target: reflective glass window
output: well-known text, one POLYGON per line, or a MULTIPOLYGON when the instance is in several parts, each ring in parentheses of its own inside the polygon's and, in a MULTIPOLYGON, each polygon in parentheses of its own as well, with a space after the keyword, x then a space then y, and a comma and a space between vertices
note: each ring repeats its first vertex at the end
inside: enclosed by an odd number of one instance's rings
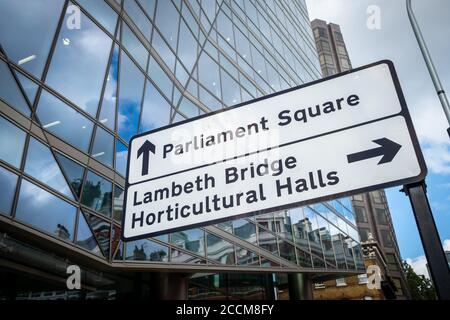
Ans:
POLYGON ((158 91, 152 84, 150 81, 147 81, 145 95, 142 112, 140 128, 140 132, 144 132, 158 128, 169 124, 170 115, 171 107, 169 103, 164 99, 158 91))
POLYGON ((331 239, 331 235, 329 227, 329 223, 319 215, 317 215, 317 217, 319 229, 324 255, 327 262, 333 265, 336 265, 335 257, 331 239))
POLYGON ((105 256, 105 257, 109 257, 110 245, 110 224, 102 219, 99 218, 91 214, 85 214, 86 219, 92 230, 105 256))
POLYGON ((18 85, 9 68, 6 63, 0 60, 0 99, 12 107, 25 115, 30 116, 30 110, 22 93, 20 90, 18 85))
POLYGON ((115 186, 114 189, 113 209, 113 219, 117 221, 121 222, 123 212, 124 194, 124 190, 117 186, 115 186))
POLYGON ((17 175, 11 172, 0 166, 0 191, 1 189, 0 196, 0 213, 10 215, 12 207, 15 192, 18 178, 17 175))
POLYGON ((81 150, 87 153, 93 128, 93 123, 80 113, 46 91, 42 91, 37 109, 37 115, 41 123, 43 128, 60 137, 81 150))
POLYGON ((79 221, 77 231, 77 235, 75 243, 80 246, 90 251, 95 254, 100 255, 102 255, 100 248, 94 235, 92 231, 88 225, 83 214, 79 214, 79 221))
POLYGON ((258 255, 252 251, 249 250, 241 247, 236 247, 236 263, 237 265, 250 266, 259 266, 260 263, 258 255))
POLYGON ((168 252, 168 248, 160 244, 150 240, 136 240, 138 241, 126 242, 125 245, 126 255, 125 259, 127 260, 150 261, 167 262, 169 254, 168 252))
POLYGON ((245 219, 241 219, 237 220, 232 220, 233 226, 233 231, 236 236, 250 243, 255 244, 257 243, 256 234, 256 226, 252 223, 249 221, 245 219))
POLYGON ((158 54, 171 71, 174 71, 175 63, 176 58, 175 57, 174 53, 171 51, 169 47, 164 41, 156 30, 153 34, 152 45, 152 46, 157 52, 158 54))
POLYGON ((100 122, 105 125, 109 128, 113 130, 115 129, 116 109, 117 94, 118 76, 119 50, 117 44, 114 48, 112 55, 107 78, 106 81, 104 93, 101 106, 101 110, 99 118, 100 122))
POLYGON ((77 197, 81 196, 80 195, 83 177, 84 171, 84 167, 80 165, 74 161, 56 152, 56 157, 58 161, 65 176, 77 197))
POLYGON ((240 85, 224 71, 222 69, 221 76, 222 82, 223 100, 227 106, 232 106, 241 102, 241 94, 240 85))
POLYGON ((345 237, 345 234, 341 233, 341 231, 332 225, 330 225, 330 230, 332 242, 336 258, 336 260, 338 268, 344 269, 347 268, 345 260, 344 248, 343 247, 342 241, 345 237))
POLYGON ((124 3, 124 8, 127 13, 138 28, 147 40, 150 40, 151 30, 152 26, 150 22, 141 9, 135 1, 136 0, 125 0, 124 3))
POLYGON ((106 29, 114 36, 118 16, 116 12, 103 0, 78 0, 78 3, 85 9, 106 29))
POLYGON ((200 58, 198 66, 199 70, 199 78, 201 83, 209 90, 215 95, 220 98, 221 96, 220 87, 220 83, 219 68, 217 63, 210 58, 207 54, 203 53, 200 58))
POLYGON ((109 181, 89 171, 86 180, 84 184, 82 198, 82 203, 94 210, 103 214, 107 216, 111 216, 112 189, 112 183, 109 181))
POLYGON ((163 36, 167 41, 172 48, 176 49, 177 38, 178 32, 178 24, 180 16, 172 1, 168 0, 169 1, 159 1, 156 11, 156 24, 163 36))
POLYGON ((234 44, 233 25, 232 21, 222 12, 218 15, 216 22, 217 24, 217 31, 224 37, 226 41, 232 43, 230 44, 234 44))
POLYGON ((20 167, 26 135, 24 131, 21 130, 10 122, 2 117, 0 117, 0 159, 18 168, 20 167))
POLYGON ((218 110, 222 108, 222 103, 201 86, 200 85, 199 96, 199 97, 202 103, 212 110, 218 110))
MULTIPOLYGON (((21 73, 17 72, 15 73, 31 105, 35 104, 34 103, 35 99, 39 86, 34 82, 24 75, 21 73)), ((28 112, 28 107, 26 108, 27 112, 28 112)))
POLYGON ((154 59, 151 59, 149 66, 148 74, 155 83, 158 88, 162 91, 164 95, 170 99, 172 95, 172 89, 173 85, 172 81, 154 59))
POLYGON ((120 77, 119 109, 118 120, 118 133, 125 141, 129 141, 131 137, 137 133, 142 98, 144 85, 144 76, 136 66, 123 51, 121 54, 120 77))
POLYGON ((310 268, 312 267, 311 255, 307 252, 304 251, 297 248, 296 247, 297 257, 297 264, 303 267, 310 268))
POLYGON ((38 141, 34 138, 31 138, 29 144, 27 157, 25 167, 25 173, 26 173, 37 179, 61 193, 72 199, 74 199, 73 195, 61 170, 58 165, 49 148, 38 141))
POLYGON ((67 240, 72 240, 74 235, 74 229, 77 209, 73 206, 48 192, 25 180, 23 180, 21 184, 19 197, 15 218, 45 231, 57 237, 67 240))
POLYGON ((104 78, 112 44, 112 40, 94 23, 82 13, 79 27, 74 24, 73 13, 69 5, 63 22, 47 76, 46 83, 51 86, 88 113, 95 116, 97 111, 104 78))
POLYGON ((0 1, 0 42, 8 57, 29 72, 38 78, 42 78, 41 77, 60 16, 64 2, 51 0, 23 0, 19 1, 0 1))
POLYGON ((95 137, 94 143, 92 151, 92 157, 101 162, 111 167, 112 167, 113 163, 114 145, 114 137, 105 130, 100 127, 97 127, 95 137))
POLYGON ((188 70, 188 71, 192 70, 197 57, 197 49, 198 45, 196 40, 194 36, 189 29, 183 20, 181 20, 180 30, 180 34, 178 48, 178 57, 184 65, 188 70))
POLYGON ((259 245, 261 248, 266 250, 276 255, 278 255, 278 249, 276 236, 271 233, 265 229, 261 228, 259 228, 258 233, 258 239, 259 245))
POLYGON ((130 29, 125 23, 123 23, 122 32, 122 42, 125 47, 130 53, 140 66, 145 70, 147 66, 147 61, 149 53, 142 43, 138 39, 130 29))
POLYGON ((199 115, 200 110, 193 102, 186 98, 182 98, 184 99, 180 102, 179 111, 188 117, 194 117, 199 115))
POLYGON ((150 18, 151 20, 152 18, 153 20, 156 1, 156 0, 138 0, 144 10, 150 18))
POLYGON ((171 234, 171 243, 182 248, 202 256, 206 255, 205 254, 204 235, 204 231, 200 229, 190 229, 184 231, 178 232, 171 234))
POLYGON ((126 169, 128 153, 128 149, 123 143, 118 140, 116 140, 116 162, 115 160, 116 171, 124 177, 126 176, 126 169))
POLYGON ((173 263, 188 264, 204 264, 205 260, 199 258, 188 254, 180 250, 179 250, 172 248, 171 253, 171 262, 173 263))
POLYGON ((223 239, 212 234, 207 234, 207 253, 208 259, 224 264, 233 265, 235 264, 235 260, 234 247, 231 243, 223 239))
POLYGON ((283 240, 280 240, 279 243, 280 256, 285 259, 290 261, 296 263, 296 257, 295 250, 294 246, 287 242, 283 240))
POLYGON ((316 214, 308 207, 304 207, 305 221, 305 226, 308 233, 308 237, 312 253, 319 257, 323 259, 323 251, 321 242, 320 237, 320 232, 317 221, 316 214))

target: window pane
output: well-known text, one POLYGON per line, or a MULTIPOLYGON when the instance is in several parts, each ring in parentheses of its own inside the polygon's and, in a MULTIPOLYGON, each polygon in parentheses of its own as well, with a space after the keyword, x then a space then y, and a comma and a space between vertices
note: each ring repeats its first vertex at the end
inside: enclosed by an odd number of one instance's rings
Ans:
POLYGON ((124 190, 117 186, 115 186, 114 189, 113 211, 113 219, 117 221, 121 222, 123 212, 124 194, 124 190))
POLYGON ((171 234, 171 243, 182 248, 203 256, 205 255, 204 236, 204 231, 200 229, 192 229, 184 231, 171 234))
POLYGON ((20 90, 18 85, 9 68, 6 63, 3 62, 3 60, 0 60, 0 99, 6 103, 13 108, 17 110, 25 115, 30 116, 30 110, 23 95, 20 90))
POLYGON ((175 59, 176 59, 174 54, 170 49, 169 47, 164 41, 156 30, 153 34, 152 45, 152 46, 157 52, 158 54, 164 62, 170 69, 170 70, 174 71, 175 63, 175 59))
POLYGON ((152 26, 150 22, 134 0, 125 0, 124 4, 124 8, 127 13, 147 40, 150 40, 150 37, 152 26))
POLYGON ((254 266, 259 266, 260 262, 259 260, 259 256, 253 252, 247 249, 239 247, 236 247, 236 249, 237 265, 254 266))
POLYGON ((234 235, 248 242, 256 245, 257 242, 256 237, 256 226, 252 223, 247 220, 243 219, 238 219, 240 220, 232 220, 234 235))
POLYGON ((120 81, 119 106, 118 125, 118 133, 125 141, 129 141, 131 137, 137 133, 142 96, 142 92, 144 87, 144 76, 135 65, 128 57, 125 52, 121 52, 120 81))
POLYGON ((137 240, 139 241, 126 242, 126 260, 152 261, 167 262, 168 260, 168 248, 164 246, 150 240, 137 240))
POLYGON ((109 258, 110 244, 110 224, 103 220, 91 214, 85 214, 86 219, 96 237, 99 244, 105 256, 109 258))
POLYGON ((18 178, 16 175, 11 172, 0 166, 0 191, 1 189, 0 196, 0 213, 10 215, 12 207, 15 192, 18 178))
POLYGON ((221 74, 222 78, 223 102, 224 101, 227 106, 232 106, 241 102, 240 86, 239 85, 236 81, 229 76, 226 72, 222 70, 221 74))
POLYGON ((201 55, 199 62, 199 74, 200 82, 209 90, 218 97, 221 97, 220 89, 220 85, 219 68, 216 62, 211 59, 206 53, 201 55))
POLYGON ((148 15, 153 20, 156 1, 156 0, 138 0, 144 10, 148 15))
POLYGON ((193 67, 197 57, 197 49, 198 45, 196 40, 187 26, 182 19, 181 21, 180 30, 180 34, 178 48, 178 56, 186 68, 191 71, 193 67))
POLYGON ((42 73, 64 3, 63 1, 45 0, 22 0, 20 1, 0 1, 0 42, 8 57, 15 62, 38 78, 41 78, 42 73))
POLYGON ((101 251, 99 247, 96 239, 92 232, 92 231, 89 227, 83 214, 80 214, 77 232, 77 239, 75 243, 97 255, 102 255, 101 251))
POLYGON ((23 179, 21 186, 18 203, 16 211, 16 218, 63 239, 69 240, 73 240, 75 222, 77 209, 73 206, 46 191, 23 179))
POLYGON ((83 177, 84 171, 84 167, 60 154, 56 152, 56 157, 69 183, 78 198, 80 196, 81 188, 83 177))
POLYGON ((98 127, 97 128, 94 143, 92 151, 92 157, 101 162, 111 167, 112 167, 113 163, 114 143, 114 137, 102 128, 98 127))
POLYGON ((27 157, 25 167, 25 172, 35 178, 59 192, 65 195, 71 199, 74 199, 73 195, 60 169, 49 148, 44 145, 32 137, 29 144, 27 157))
POLYGON ((92 172, 89 171, 84 185, 82 199, 82 203, 86 205, 92 209, 101 213, 107 216, 111 216, 112 189, 112 183, 105 179, 100 177, 92 172))
POLYGON ((124 177, 126 176, 126 169, 128 153, 128 148, 122 143, 118 140, 116 140, 116 164, 115 162, 116 167, 116 171, 124 177))
POLYGON ((123 44, 140 66, 145 70, 147 66, 148 52, 147 50, 130 29, 125 23, 123 23, 122 34, 122 40, 123 44))
POLYGON ((156 24, 163 36, 169 44, 175 51, 176 47, 178 30, 179 14, 178 12, 170 0, 168 1, 159 1, 158 3, 156 15, 156 24))
POLYGON ((108 74, 106 81, 105 89, 101 106, 101 112, 99 118, 100 122, 105 125, 109 128, 113 130, 115 129, 116 109, 117 94, 118 74, 119 50, 117 44, 114 48, 108 74))
POLYGON ((296 263, 296 256, 294 246, 290 244, 285 241, 280 241, 279 244, 280 252, 280 256, 285 259, 290 261, 296 263))
POLYGON ((42 91, 42 92, 37 109, 37 114, 41 123, 44 128, 75 146, 85 152, 87 152, 89 145, 93 127, 93 123, 81 114, 61 101, 57 98, 46 91, 42 91))
POLYGON ((171 107, 169 103, 163 98, 157 90, 151 83, 152 82, 147 81, 146 90, 143 106, 140 129, 140 132, 143 132, 155 129, 169 124, 170 113, 171 107))
POLYGON ((90 114, 96 116, 97 109, 112 43, 112 41, 102 30, 83 14, 81 14, 80 29, 73 26, 72 9, 69 7, 63 22, 46 80, 47 83, 81 108, 90 114))
POLYGON ((19 168, 22 157, 26 134, 24 132, 2 117, 0 117, 0 159, 18 168, 19 168))
POLYGON ((207 253, 209 259, 224 264, 234 265, 235 263, 234 248, 232 244, 225 240, 221 238, 211 234, 207 234, 207 247, 208 245, 207 253))
POLYGON ((205 262, 204 260, 197 257, 192 256, 182 251, 172 248, 171 253, 171 262, 173 263, 192 264, 204 264, 205 262))
POLYGON ((79 3, 106 29, 114 36, 117 20, 117 13, 103 0, 78 0, 78 4, 79 3))
POLYGON ((162 91, 164 95, 170 99, 172 95, 172 89, 173 85, 172 81, 163 70, 157 62, 153 59, 151 59, 149 66, 148 74, 154 82, 158 88, 162 91))
MULTIPOLYGON (((32 81, 27 77, 21 73, 17 72, 15 72, 16 75, 31 105, 33 105, 35 100, 36 95, 39 87, 36 83, 32 81)), ((26 109, 28 113, 29 112, 28 107, 26 109)))
POLYGON ((271 233, 263 228, 259 228, 258 233, 259 245, 261 248, 266 250, 276 255, 278 255, 278 250, 276 237, 271 233))

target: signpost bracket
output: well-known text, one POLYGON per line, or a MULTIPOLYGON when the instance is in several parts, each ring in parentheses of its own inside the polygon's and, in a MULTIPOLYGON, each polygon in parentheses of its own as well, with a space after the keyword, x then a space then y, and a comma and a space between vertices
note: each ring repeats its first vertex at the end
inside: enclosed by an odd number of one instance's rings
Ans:
POLYGON ((421 181, 416 183, 405 185, 401 191, 405 193, 409 197, 413 210, 419 232, 425 253, 429 268, 430 274, 434 284, 438 299, 443 300, 450 300, 450 269, 442 245, 427 196, 426 185, 425 181, 421 181))

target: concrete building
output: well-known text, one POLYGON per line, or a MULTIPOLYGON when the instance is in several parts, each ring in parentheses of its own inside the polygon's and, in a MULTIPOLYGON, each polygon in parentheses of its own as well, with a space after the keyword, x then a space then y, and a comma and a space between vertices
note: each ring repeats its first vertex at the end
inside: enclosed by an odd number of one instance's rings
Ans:
POLYGON ((128 142, 133 135, 299 85, 320 78, 321 72, 305 1, 203 0, 13 0, 0 1, 0 218, 0 299, 74 297, 84 298, 131 299, 189 298, 194 299, 237 298, 242 299, 311 298, 311 282, 361 273, 364 269, 356 223, 349 198, 164 235, 153 238, 123 243, 120 239, 128 142), (81 267, 81 289, 78 294, 67 294, 66 271, 71 264, 81 267))
MULTIPOLYGON (((352 197, 352 203, 356 216, 356 222, 361 239, 361 241, 367 241, 369 234, 372 234, 378 244, 382 257, 387 263, 386 275, 395 285, 397 289, 396 295, 398 299, 405 299, 409 297, 409 291, 403 270, 401 257, 397 242, 388 204, 384 190, 380 190, 364 194, 358 195, 352 197)), ((317 19, 311 22, 323 75, 324 77, 349 70, 352 68, 351 62, 346 47, 340 26, 332 23, 328 23, 322 20, 317 19)))

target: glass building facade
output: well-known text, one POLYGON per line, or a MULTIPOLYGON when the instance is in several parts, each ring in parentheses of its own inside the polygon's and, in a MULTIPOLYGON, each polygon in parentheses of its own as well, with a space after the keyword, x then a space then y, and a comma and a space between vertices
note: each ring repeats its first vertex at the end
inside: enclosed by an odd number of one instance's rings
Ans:
MULTIPOLYGON (((243 102, 320 78, 321 72, 305 3, 301 0, 78 0, 5 0, 0 2, 0 231, 3 243, 36 251, 33 255, 39 263, 40 250, 70 259, 74 264, 87 265, 89 270, 106 269, 112 274, 177 269, 194 274, 189 291, 192 298, 208 297, 201 294, 222 288, 225 275, 227 286, 240 281, 224 273, 231 270, 249 272, 260 289, 267 279, 259 280, 259 271, 265 274, 293 272, 307 273, 313 276, 361 272, 364 268, 360 252, 359 238, 349 199, 336 200, 286 211, 271 213, 142 240, 124 243, 120 239, 128 142, 133 135, 243 102), (218 272, 217 278, 195 277, 201 272, 218 272)), ((9 254, 8 259, 20 264, 20 257, 9 254)))

